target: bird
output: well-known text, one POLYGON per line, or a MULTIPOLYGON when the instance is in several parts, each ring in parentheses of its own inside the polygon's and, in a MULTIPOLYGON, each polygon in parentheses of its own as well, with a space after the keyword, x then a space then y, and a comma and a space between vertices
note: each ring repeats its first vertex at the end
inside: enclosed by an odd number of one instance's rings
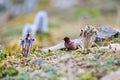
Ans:
POLYGON ((68 37, 64 37, 64 44, 66 49, 71 50, 75 50, 79 47, 68 37))

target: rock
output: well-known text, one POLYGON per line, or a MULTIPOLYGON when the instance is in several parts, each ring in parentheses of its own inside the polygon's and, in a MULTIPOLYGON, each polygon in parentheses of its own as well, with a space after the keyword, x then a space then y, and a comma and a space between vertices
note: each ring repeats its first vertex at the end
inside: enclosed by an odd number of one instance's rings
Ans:
POLYGON ((39 32, 48 32, 48 16, 46 11, 41 11, 39 12, 38 12, 35 18, 34 22, 35 28, 36 26, 36 31, 39 32))
POLYGON ((120 71, 115 71, 117 72, 112 73, 109 75, 107 75, 101 78, 100 80, 120 80, 120 71))
POLYGON ((111 27, 109 26, 101 26, 103 27, 99 27, 97 30, 97 34, 98 32, 95 42, 98 43, 103 41, 107 38, 111 38, 110 39, 118 37, 119 34, 120 33, 111 27))
POLYGON ((107 50, 109 52, 116 51, 120 51, 120 44, 118 43, 113 43, 115 44, 111 44, 107 46, 101 47, 99 48, 102 49, 107 50), (110 47, 111 45, 111 49, 110 47))

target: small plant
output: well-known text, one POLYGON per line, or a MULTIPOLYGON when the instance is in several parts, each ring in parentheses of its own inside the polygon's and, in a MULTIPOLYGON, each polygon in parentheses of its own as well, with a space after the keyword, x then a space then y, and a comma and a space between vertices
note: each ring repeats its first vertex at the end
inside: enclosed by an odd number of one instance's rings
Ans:
POLYGON ((21 38, 20 45, 21 47, 22 45, 22 53, 23 57, 28 57, 26 56, 30 55, 32 48, 33 43, 34 44, 35 39, 31 37, 29 33, 28 33, 25 38, 21 38))
POLYGON ((113 58, 115 57, 109 57, 111 58, 107 58, 105 62, 105 65, 109 67, 113 66, 119 63, 118 62, 118 61, 113 58))
POLYGON ((80 37, 82 39, 84 50, 86 48, 90 48, 93 44, 97 35, 97 32, 95 28, 91 25, 87 25, 84 30, 81 30, 80 37))
POLYGON ((13 76, 11 77, 18 75, 19 72, 17 72, 19 71, 12 67, 5 68, 4 66, 1 66, 0 69, 0 78, 3 78, 7 76, 13 76))
POLYGON ((30 76, 29 72, 20 72, 15 76, 11 76, 9 75, 5 77, 5 80, 33 80, 29 78, 31 77, 30 76))
POLYGON ((0 61, 4 59, 5 57, 5 55, 3 51, 1 49, 0 52, 0 61))

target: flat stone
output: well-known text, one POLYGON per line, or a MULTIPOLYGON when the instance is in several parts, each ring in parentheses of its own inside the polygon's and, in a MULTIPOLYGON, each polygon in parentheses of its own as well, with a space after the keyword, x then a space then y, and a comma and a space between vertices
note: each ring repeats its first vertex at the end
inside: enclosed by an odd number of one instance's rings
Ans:
POLYGON ((119 33, 118 31, 109 26, 103 26, 101 27, 100 27, 96 30, 98 31, 97 34, 98 32, 95 42, 98 43, 103 41, 107 38, 114 38, 118 37, 119 33))
POLYGON ((105 38, 113 36, 117 34, 119 32, 117 31, 111 27, 107 26, 104 26, 97 29, 98 30, 98 34, 97 37, 101 38, 105 38))

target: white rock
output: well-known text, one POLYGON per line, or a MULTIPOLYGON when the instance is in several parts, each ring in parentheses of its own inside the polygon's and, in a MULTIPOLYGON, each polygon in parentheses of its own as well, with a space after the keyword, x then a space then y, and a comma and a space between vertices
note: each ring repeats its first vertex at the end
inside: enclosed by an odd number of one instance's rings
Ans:
POLYGON ((109 45, 108 46, 100 47, 100 49, 104 49, 110 52, 113 51, 120 51, 120 44, 118 43, 114 43, 109 45), (111 45, 111 49, 109 48, 110 46, 111 45))

